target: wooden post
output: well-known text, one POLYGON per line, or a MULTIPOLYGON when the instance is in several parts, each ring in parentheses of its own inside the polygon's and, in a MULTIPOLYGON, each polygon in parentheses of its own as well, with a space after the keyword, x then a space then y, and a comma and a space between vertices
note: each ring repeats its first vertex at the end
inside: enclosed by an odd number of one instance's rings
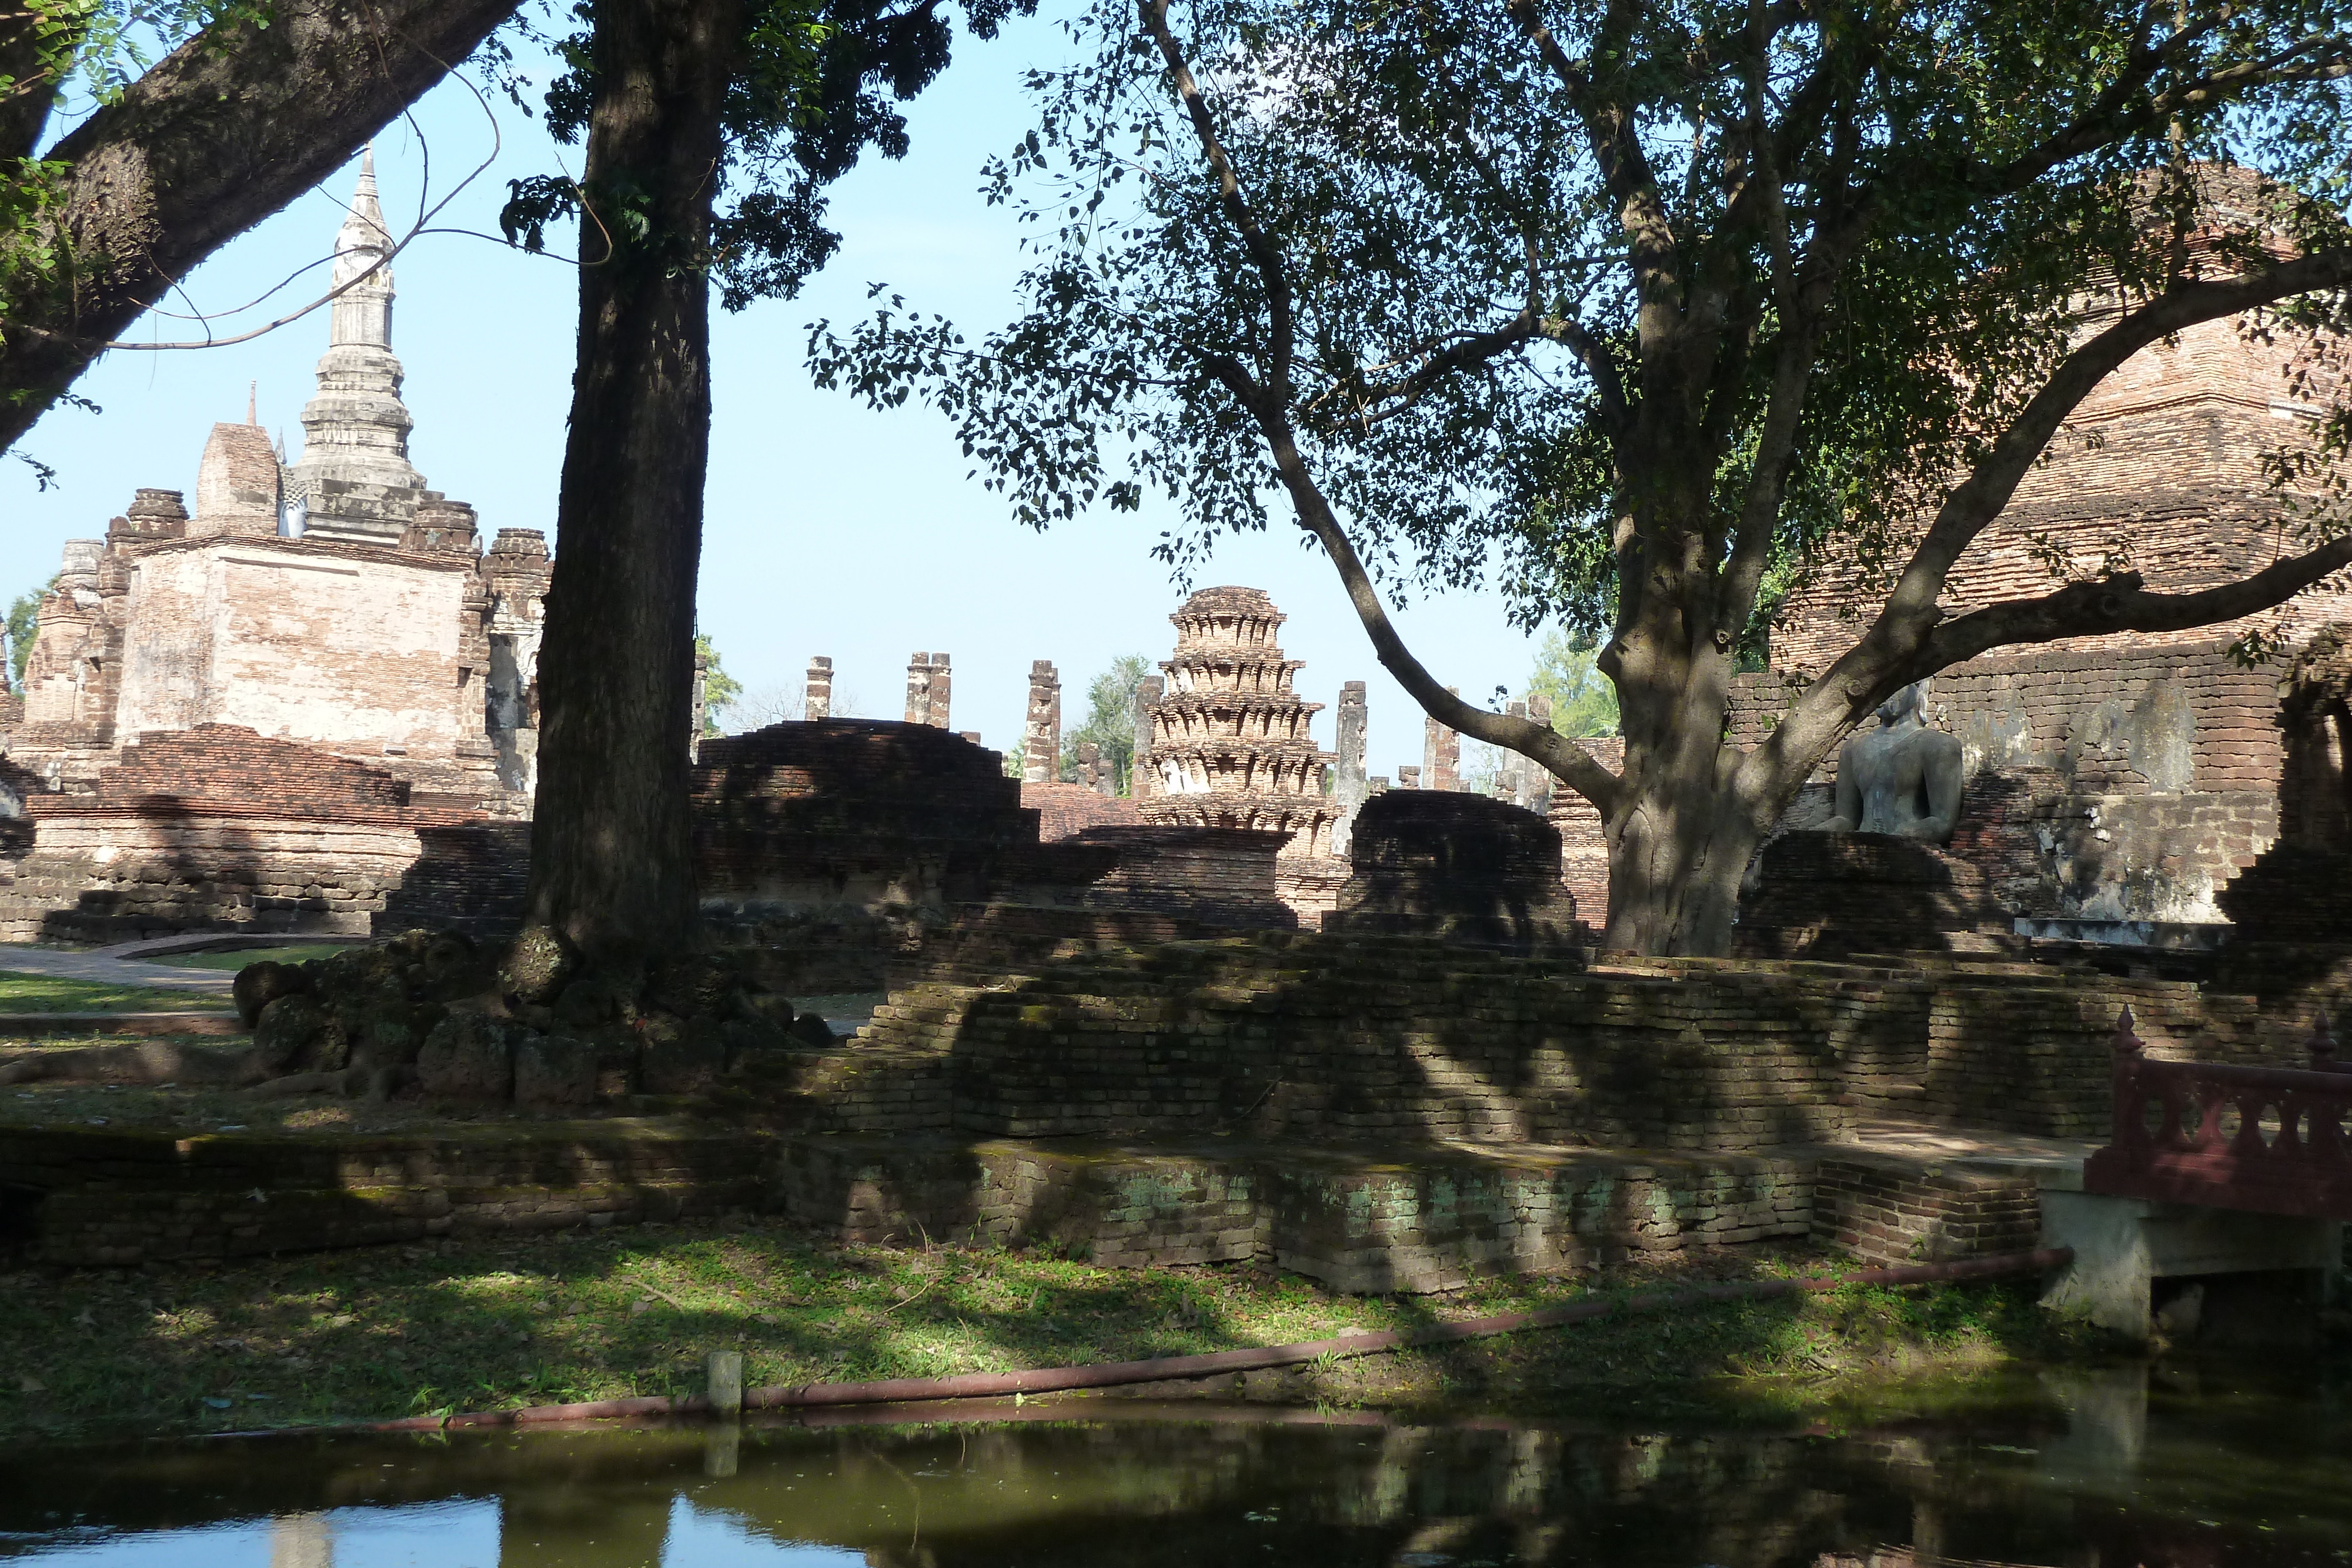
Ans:
POLYGON ((742 1410, 744 1358, 740 1351, 713 1351, 708 1357, 709 1398, 714 1417, 723 1421, 739 1420, 742 1410))

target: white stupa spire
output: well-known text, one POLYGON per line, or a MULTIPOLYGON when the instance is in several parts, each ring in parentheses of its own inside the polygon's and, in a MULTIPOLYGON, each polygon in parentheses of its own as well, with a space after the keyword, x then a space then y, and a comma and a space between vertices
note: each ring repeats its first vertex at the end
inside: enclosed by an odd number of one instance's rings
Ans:
POLYGON ((394 278, 387 258, 394 246, 383 218, 370 145, 363 151, 356 191, 336 240, 331 284, 339 291, 333 308, 332 343, 367 343, 389 348, 394 278))
POLYGON ((412 518, 425 482, 408 460, 406 443, 413 421, 400 396, 403 371, 390 349, 394 281, 385 259, 394 248, 379 201, 371 145, 362 153, 357 185, 335 242, 330 346, 318 365, 319 392, 301 414, 305 434, 302 455, 288 473, 290 492, 307 498, 309 537, 384 544, 396 542, 412 518))

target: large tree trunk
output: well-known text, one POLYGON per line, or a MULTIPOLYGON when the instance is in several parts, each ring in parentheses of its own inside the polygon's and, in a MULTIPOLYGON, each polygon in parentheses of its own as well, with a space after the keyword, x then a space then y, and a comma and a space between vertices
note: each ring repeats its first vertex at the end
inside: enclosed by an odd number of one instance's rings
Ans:
POLYGON ((530 904, 530 923, 554 927, 593 962, 620 965, 691 947, 698 932, 688 792, 694 619, 710 410, 706 256, 721 145, 720 114, 740 12, 736 0, 598 0, 593 15, 596 87, 586 164, 578 365, 559 508, 557 547, 540 663, 543 708, 530 904))
POLYGON ((1634 794, 1609 841, 1610 913, 1603 937, 1604 948, 1655 956, 1721 956, 1730 951, 1742 879, 1761 837, 1743 817, 1720 806, 1708 810, 1660 791, 1634 794))
MULTIPOLYGON (((436 84, 517 7, 511 0, 279 0, 266 27, 241 20, 215 26, 167 56, 45 156, 67 166, 38 230, 0 234, 0 246, 60 244, 59 265, 22 271, 0 295, 0 451, 5 451, 147 308, 216 249, 335 171, 382 127, 436 84)), ((0 109, 0 162, 29 154, 46 115, 46 99, 25 99, 0 109)), ((20 11, 0 3, 0 71, 32 57, 20 11)))

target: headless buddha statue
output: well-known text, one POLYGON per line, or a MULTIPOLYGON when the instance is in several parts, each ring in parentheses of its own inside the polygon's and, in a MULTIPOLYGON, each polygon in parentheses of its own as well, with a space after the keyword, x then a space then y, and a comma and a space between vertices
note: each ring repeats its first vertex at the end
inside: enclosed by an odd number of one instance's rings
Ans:
POLYGON ((1898 690, 1878 707, 1879 729, 1850 738, 1841 749, 1836 790, 1836 815, 1823 826, 1828 831, 1884 833, 1939 844, 1949 841, 1958 815, 1963 784, 1963 745, 1957 737, 1927 727, 1925 708, 1928 682, 1924 679, 1898 690))

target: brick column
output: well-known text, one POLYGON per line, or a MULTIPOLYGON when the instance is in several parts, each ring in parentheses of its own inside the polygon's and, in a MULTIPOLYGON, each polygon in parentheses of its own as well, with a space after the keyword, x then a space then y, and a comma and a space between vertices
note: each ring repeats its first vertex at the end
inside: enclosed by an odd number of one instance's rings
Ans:
POLYGON ((929 718, 930 655, 924 651, 912 653, 908 666, 904 721, 909 724, 929 724, 929 718))
POLYGON ((1156 767, 1151 760, 1151 745, 1154 736, 1153 711, 1164 694, 1164 678, 1154 674, 1140 681, 1135 692, 1133 705, 1133 747, 1129 771, 1129 795, 1139 801, 1159 792, 1156 767))
MULTIPOLYGON (((1523 776, 1526 784, 1519 804, 1548 819, 1553 796, 1555 779, 1549 770, 1530 761, 1524 765, 1523 776)), ((1549 697, 1539 694, 1531 694, 1527 701, 1528 716, 1534 723, 1549 727, 1553 706, 1549 697)))
MULTIPOLYGON (((1460 740, 1458 732, 1431 717, 1425 720, 1424 755, 1421 773, 1421 787, 1430 789, 1457 791, 1461 789, 1460 769, 1460 740)), ((1458 688, 1448 687, 1449 693, 1458 695, 1458 688)))
POLYGON ((1353 821, 1367 795, 1367 743, 1368 714, 1366 684, 1360 681, 1343 684, 1335 716, 1335 739, 1334 799, 1339 811, 1331 832, 1332 853, 1337 857, 1348 855, 1353 821))
POLYGON ((1061 735, 1060 688, 1057 674, 1051 661, 1039 660, 1033 663, 1024 741, 1024 782, 1045 783, 1057 780, 1061 735))
POLYGON ((926 722, 935 727, 950 729, 951 685, 949 653, 934 652, 930 656, 927 688, 926 722))
POLYGON ((803 718, 809 721, 819 721, 831 717, 833 662, 829 657, 818 656, 812 658, 806 673, 804 688, 803 718))

